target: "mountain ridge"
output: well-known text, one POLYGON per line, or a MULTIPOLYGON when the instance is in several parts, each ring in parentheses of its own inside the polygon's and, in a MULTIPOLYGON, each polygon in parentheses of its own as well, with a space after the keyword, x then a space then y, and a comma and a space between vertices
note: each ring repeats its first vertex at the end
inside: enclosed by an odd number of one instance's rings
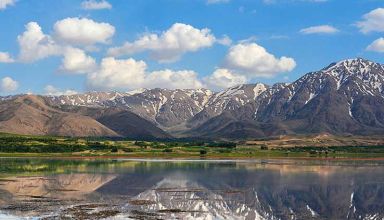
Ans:
MULTIPOLYGON (((308 73, 291 83, 277 83, 271 86, 262 83, 246 84, 231 87, 219 92, 213 92, 207 89, 142 89, 130 92, 95 92, 66 96, 41 96, 48 105, 60 110, 70 106, 101 109, 119 109, 128 117, 139 117, 151 123, 161 130, 151 129, 157 136, 170 137, 167 133, 177 137, 231 138, 229 139, 264 137, 273 135, 327 133, 342 135, 358 134, 367 135, 384 134, 384 65, 360 58, 335 62, 320 70, 308 73)), ((9 96, 1 99, 3 103, 15 98, 9 96)), ((119 129, 123 124, 116 123, 114 129, 119 129)), ((125 118, 120 115, 120 119, 125 118)))

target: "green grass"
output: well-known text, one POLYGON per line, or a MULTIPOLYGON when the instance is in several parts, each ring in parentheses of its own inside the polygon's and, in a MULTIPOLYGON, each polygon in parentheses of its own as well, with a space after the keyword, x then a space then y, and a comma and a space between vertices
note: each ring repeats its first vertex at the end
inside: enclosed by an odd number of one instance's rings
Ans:
POLYGON ((133 157, 152 158, 156 157, 177 158, 267 158, 301 157, 332 158, 341 158, 346 157, 350 158, 363 157, 384 157, 384 146, 345 146, 313 147, 309 146, 305 147, 291 147, 268 149, 257 147, 237 147, 237 143, 233 142, 154 142, 142 141, 120 140, 114 140, 98 138, 75 138, 44 136, 34 136, 16 135, 0 133, 0 157, 118 157, 133 157))

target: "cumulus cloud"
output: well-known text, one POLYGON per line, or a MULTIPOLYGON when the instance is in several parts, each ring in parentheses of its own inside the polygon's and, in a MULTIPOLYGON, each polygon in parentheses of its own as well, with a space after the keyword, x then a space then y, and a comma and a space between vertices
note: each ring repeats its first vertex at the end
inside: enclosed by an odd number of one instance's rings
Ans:
POLYGON ((83 73, 87 73, 93 71, 96 67, 96 61, 91 57, 85 54, 86 53, 82 50, 77 48, 67 48, 64 53, 63 55, 64 55, 60 69, 61 70, 65 72, 82 74, 83 73))
POLYGON ((206 83, 210 88, 217 89, 221 89, 230 87, 246 83, 247 82, 247 78, 245 76, 233 73, 230 70, 226 69, 217 69, 209 76, 204 78, 204 79, 206 83))
MULTIPOLYGON (((95 69, 97 65, 95 60, 90 56, 86 54, 84 50, 67 45, 60 44, 54 40, 51 36, 44 34, 40 26, 35 22, 31 22, 26 25, 26 29, 24 33, 18 36, 19 47, 20 47, 19 61, 24 62, 32 62, 52 56, 62 56, 62 63, 58 70, 68 73, 76 73, 78 74, 91 72, 95 69)), ((10 62, 15 61, 6 53, 0 53, 0 62, 10 62)))
POLYGON ((107 43, 114 34, 116 28, 106 23, 97 23, 92 20, 83 18, 68 18, 56 22, 54 26, 54 37, 43 33, 42 29, 37 22, 30 22, 24 27, 26 28, 25 32, 18 36, 18 41, 20 49, 19 60, 23 62, 32 62, 52 56, 58 56, 63 54, 66 48, 74 46, 85 46, 89 47, 97 43, 107 43))
POLYGON ((300 30, 300 33, 305 34, 333 34, 338 32, 340 31, 336 28, 332 26, 328 25, 321 25, 317 26, 314 26, 306 28, 300 30))
POLYGON ((51 85, 47 85, 44 89, 46 95, 56 96, 65 95, 74 95, 78 93, 77 91, 73 90, 62 90, 55 87, 51 85))
POLYGON ((48 57, 54 55, 59 55, 61 52, 61 47, 57 45, 54 41, 49 35, 45 35, 42 31, 41 27, 35 22, 29 22, 25 27, 26 29, 24 33, 18 36, 18 41, 20 49, 19 59, 23 62, 31 62, 48 57))
POLYGON ((4 52, 0 52, 0 63, 12 63, 16 61, 8 54, 10 53, 4 52))
POLYGON ((292 71, 295 68, 296 64, 295 60, 293 58, 285 57, 277 58, 273 55, 268 52, 265 48, 255 43, 243 44, 240 43, 231 47, 225 59, 224 66, 229 69, 237 73, 248 76, 249 78, 256 77, 271 77, 279 73, 288 72, 292 71))
POLYGON ((0 10, 3 10, 7 8, 7 7, 15 4, 16 0, 0 0, 0 10))
POLYGON ((133 42, 126 42, 123 46, 119 47, 111 48, 108 52, 109 55, 114 56, 130 55, 138 52, 149 51, 152 58, 161 62, 172 62, 177 60, 185 53, 190 52, 194 52, 200 49, 210 47, 215 43, 216 39, 209 29, 206 28, 202 29, 197 29, 190 25, 179 23, 174 23, 170 29, 160 34, 145 34, 137 40, 133 42))
POLYGON ((81 3, 82 8, 86 10, 94 10, 111 9, 112 7, 112 6, 108 1, 104 0, 99 1, 93 0, 86 0, 81 3))
POLYGON ((377 52, 384 53, 384 38, 380 38, 376 40, 371 43, 367 48, 367 50, 377 52))
POLYGON ((384 30, 384 8, 378 8, 376 9, 371 11, 363 16, 363 20, 359 22, 357 22, 357 26, 360 30, 364 34, 372 32, 383 32, 384 30))
POLYGON ((12 92, 17 90, 19 86, 19 83, 11 78, 12 77, 5 77, 1 79, 1 83, 0 88, 1 92, 12 92))
POLYGON ((108 43, 115 32, 115 27, 107 23, 99 23, 87 18, 78 18, 67 18, 56 22, 54 26, 54 35, 57 40, 58 41, 66 43, 73 45, 83 45, 87 46, 92 45, 97 43, 101 43, 105 44, 108 43))
POLYGON ((156 71, 149 73, 145 79, 145 82, 142 87, 151 88, 161 88, 178 89, 182 88, 191 89, 202 88, 203 84, 198 80, 198 75, 196 72, 189 70, 175 71, 167 69, 166 70, 156 71))
POLYGON ((92 88, 105 88, 109 89, 118 88, 139 88, 143 82, 145 77, 145 73, 147 66, 144 61, 137 61, 131 58, 130 59, 120 60, 110 57, 102 59, 100 66, 98 70, 88 75, 88 85, 92 88))
POLYGON ((87 81, 88 86, 93 89, 121 89, 125 90, 141 88, 153 88, 157 87, 166 88, 198 88, 202 87, 202 83, 197 78, 197 73, 185 70, 181 71, 163 70, 159 71, 147 72, 147 64, 143 61, 138 61, 131 58, 118 60, 112 57, 108 57, 103 59, 98 70, 88 74, 87 81))

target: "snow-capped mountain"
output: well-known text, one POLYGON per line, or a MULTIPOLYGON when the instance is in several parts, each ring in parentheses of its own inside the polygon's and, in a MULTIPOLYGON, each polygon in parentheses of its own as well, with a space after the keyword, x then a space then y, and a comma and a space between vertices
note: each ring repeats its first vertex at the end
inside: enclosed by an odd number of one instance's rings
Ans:
POLYGON ((211 96, 205 106, 203 110, 201 111, 188 121, 188 127, 195 127, 203 123, 209 119, 216 116, 221 114, 225 111, 235 110, 253 101, 267 90, 270 86, 260 83, 255 84, 248 84, 231 87, 221 92, 216 93, 211 96))
POLYGON ((117 107, 129 110, 165 128, 175 126, 185 122, 187 120, 195 115, 202 110, 214 92, 206 89, 178 89, 174 90, 162 89, 153 89, 132 95, 120 97, 115 99, 104 102, 104 106, 117 107))
POLYGON ((263 83, 242 85, 229 88, 221 92, 215 93, 206 89, 178 89, 174 90, 164 89, 144 89, 131 92, 120 93, 118 92, 95 92, 66 96, 52 96, 48 97, 48 101, 52 104, 57 105, 68 105, 92 107, 115 107, 131 111, 144 118, 153 122, 163 128, 168 129, 175 127, 184 127, 185 122, 190 121, 188 125, 192 126, 197 123, 201 124, 207 119, 220 114, 224 111, 236 109, 252 101, 266 90, 269 87, 263 83))
POLYGON ((83 106, 96 107, 100 107, 104 101, 114 99, 125 95, 127 94, 115 92, 88 92, 90 93, 78 94, 70 95, 52 96, 48 96, 47 99, 50 103, 50 104, 57 105, 64 105, 83 106))
POLYGON ((114 100, 121 97, 128 96, 143 92, 146 90, 144 89, 138 89, 140 90, 135 90, 127 92, 90 92, 82 94, 67 95, 55 96, 48 96, 47 100, 51 103, 49 104, 58 105, 68 105, 79 106, 96 107, 100 107, 105 105, 103 103, 109 100, 114 100))
POLYGON ((384 70, 383 65, 359 58, 334 63, 319 71, 309 73, 289 85, 278 84, 272 87, 257 97, 255 101, 239 108, 234 111, 230 111, 206 122, 196 129, 199 135, 216 133, 221 136, 227 136, 231 134, 250 136, 266 136, 282 134, 312 133, 327 132, 337 134, 382 134, 384 130, 384 97, 383 92, 384 80, 384 70))
MULTIPOLYGON (((297 117, 305 108, 314 108, 310 106, 322 105, 320 110, 338 107, 341 110, 332 113, 348 113, 349 119, 355 119, 354 112, 358 115, 358 109, 364 106, 359 105, 366 99, 378 99, 379 103, 384 97, 383 93, 384 83, 384 66, 359 58, 358 59, 346 60, 332 64, 321 71, 309 73, 270 96, 266 96, 265 99, 268 99, 268 103, 261 106, 265 111, 260 111, 255 113, 257 118, 264 121, 277 116, 284 119, 297 117), (336 105, 330 105, 333 100, 336 105)), ((383 111, 383 109, 377 108, 373 110, 379 110, 383 111)), ((261 98, 258 102, 263 103, 261 98)))

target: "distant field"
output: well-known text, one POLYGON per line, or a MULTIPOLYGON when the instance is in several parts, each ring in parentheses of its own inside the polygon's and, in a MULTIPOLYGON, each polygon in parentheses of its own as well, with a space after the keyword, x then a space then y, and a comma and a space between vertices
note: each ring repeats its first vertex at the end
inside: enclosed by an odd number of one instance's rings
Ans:
POLYGON ((384 138, 380 137, 339 137, 326 135, 314 136, 296 136, 294 137, 284 136, 267 139, 254 140, 250 141, 228 142, 166 141, 148 141, 118 140, 98 138, 75 138, 40 136, 29 136, 5 134, 0 134, 0 156, 21 157, 28 157, 32 156, 43 157, 117 157, 164 158, 198 158, 202 157, 211 158, 247 158, 314 157, 334 158, 345 157, 384 157, 384 138))

